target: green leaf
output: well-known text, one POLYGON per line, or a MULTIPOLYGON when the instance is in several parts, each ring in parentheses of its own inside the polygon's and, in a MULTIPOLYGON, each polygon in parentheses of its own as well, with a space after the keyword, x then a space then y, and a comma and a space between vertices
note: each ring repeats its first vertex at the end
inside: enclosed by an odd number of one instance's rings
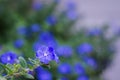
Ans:
POLYGON ((24 68, 27 68, 27 64, 26 60, 22 57, 19 57, 19 61, 20 65, 24 68))
POLYGON ((34 79, 34 76, 30 75, 32 74, 27 74, 27 73, 23 75, 24 77, 30 79, 34 79))

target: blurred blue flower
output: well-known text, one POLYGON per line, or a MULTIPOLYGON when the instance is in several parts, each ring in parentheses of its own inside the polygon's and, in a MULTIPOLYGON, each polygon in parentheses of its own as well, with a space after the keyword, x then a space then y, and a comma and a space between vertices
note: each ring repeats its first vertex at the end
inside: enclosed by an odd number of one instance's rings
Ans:
POLYGON ((93 58, 87 57, 84 59, 86 64, 95 69, 97 67, 97 63, 95 59, 93 58))
POLYGON ((79 45, 77 49, 79 54, 90 53, 93 51, 93 46, 91 44, 87 43, 83 43, 79 45))
POLYGON ((41 1, 37 1, 35 0, 32 5, 32 8, 37 11, 42 9, 43 5, 43 4, 39 2, 41 1))
POLYGON ((93 28, 95 29, 90 29, 92 30, 88 31, 88 35, 93 36, 97 36, 101 35, 102 31, 98 28, 93 28))
POLYGON ((27 33, 27 28, 25 26, 21 26, 17 28, 17 31, 19 35, 26 35, 27 33))
POLYGON ((67 5, 66 3, 67 7, 66 5, 67 9, 68 10, 75 10, 76 8, 76 4, 71 0, 72 1, 68 0, 67 5))
POLYGON ((36 74, 37 78, 37 80, 52 80, 52 74, 48 71, 42 68, 43 67, 39 67, 35 69, 36 74))
POLYGON ((66 13, 67 18, 71 20, 75 20, 79 17, 78 16, 75 10, 68 10, 66 13))
POLYGON ((34 42, 33 45, 33 49, 34 51, 38 50, 41 45, 40 42, 34 42))
POLYGON ((39 32, 41 27, 39 24, 34 24, 32 25, 31 26, 31 31, 34 32, 39 32))
POLYGON ((69 79, 65 77, 61 77, 60 80, 69 80, 69 79))
POLYGON ((47 64, 51 61, 54 60, 57 62, 59 61, 59 59, 57 55, 55 53, 54 49, 51 47, 44 46, 40 46, 38 50, 36 52, 36 56, 42 63, 47 64))
POLYGON ((72 56, 73 52, 73 50, 71 46, 67 45, 61 45, 63 46, 59 46, 56 51, 57 51, 58 55, 66 57, 68 57, 72 56))
POLYGON ((81 76, 76 79, 78 80, 89 80, 89 77, 87 76, 81 76))
POLYGON ((19 48, 23 47, 24 43, 24 40, 23 39, 19 39, 14 42, 14 46, 17 48, 19 48))
POLYGON ((40 41, 41 42, 43 42, 41 43, 55 48, 57 47, 57 43, 53 35, 51 34, 53 33, 47 32, 42 32, 39 37, 40 41))
POLYGON ((80 74, 80 75, 85 73, 85 69, 84 68, 80 63, 76 63, 74 67, 75 73, 80 74))
POLYGON ((51 24, 51 26, 56 24, 57 20, 56 17, 51 15, 52 16, 48 16, 46 19, 46 21, 50 26, 51 24))
POLYGON ((67 63, 63 63, 59 65, 58 68, 58 72, 62 74, 70 74, 71 72, 71 65, 67 63))
POLYGON ((14 64, 15 63, 17 59, 17 55, 14 53, 9 51, 7 52, 6 52, 0 56, 0 59, 1 63, 5 64, 9 63, 10 64, 14 64))

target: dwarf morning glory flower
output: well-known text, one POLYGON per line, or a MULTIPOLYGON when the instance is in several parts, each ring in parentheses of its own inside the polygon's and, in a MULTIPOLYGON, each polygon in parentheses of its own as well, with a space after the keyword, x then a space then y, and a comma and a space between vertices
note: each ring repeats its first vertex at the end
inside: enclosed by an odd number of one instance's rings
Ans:
POLYGON ((34 24, 32 25, 31 26, 31 31, 34 32, 39 32, 41 27, 39 24, 34 24))
POLYGON ((8 51, 10 52, 7 52, 1 55, 0 57, 0 61, 4 64, 10 63, 8 64, 14 64, 15 63, 17 59, 17 55, 15 53, 8 51))
POLYGON ((83 43, 77 47, 79 48, 77 49, 79 54, 90 53, 93 51, 93 48, 91 44, 87 43, 83 43))
POLYGON ((24 44, 24 41, 21 39, 19 39, 14 42, 14 46, 17 48, 21 48, 24 44))
POLYGON ((88 35, 93 36, 98 36, 102 34, 100 33, 102 33, 100 29, 96 28, 91 30, 90 30, 88 34, 88 35))
POLYGON ((96 68, 97 67, 97 63, 95 59, 94 58, 90 58, 88 57, 84 59, 86 63, 87 64, 93 68, 96 68))
POLYGON ((48 71, 42 68, 43 67, 39 67, 35 69, 36 74, 37 78, 37 80, 52 80, 52 74, 48 71))
POLYGON ((58 72, 62 74, 70 74, 71 72, 71 68, 70 64, 66 63, 62 63, 62 64, 58 66, 58 72))
POLYGON ((47 64, 51 61, 54 60, 57 62, 58 60, 58 58, 56 54, 55 53, 54 49, 52 47, 42 46, 40 47, 39 48, 36 52, 36 56, 42 63, 47 64))
POLYGON ((77 11, 71 10, 70 10, 66 12, 66 15, 68 19, 72 20, 76 20, 78 16, 76 12, 77 11))
POLYGON ((38 50, 41 45, 40 42, 35 42, 33 45, 33 49, 34 51, 38 50))
POLYGON ((26 35, 27 33, 27 28, 23 26, 22 26, 18 28, 17 31, 19 35, 26 35))
POLYGON ((54 16, 48 16, 46 20, 47 23, 52 26, 53 24, 54 26, 57 21, 56 17, 54 16))
POLYGON ((76 79, 78 80, 89 80, 89 77, 87 76, 81 76, 76 79))
POLYGON ((35 0, 32 5, 32 8, 37 11, 42 9, 43 6, 39 1, 35 0))
POLYGON ((42 32, 39 37, 40 40, 43 44, 51 46, 55 48, 57 45, 57 43, 53 35, 51 34, 53 33, 47 32, 42 32))
POLYGON ((73 52, 73 50, 71 46, 67 45, 61 45, 63 46, 59 46, 57 49, 57 51, 58 55, 66 57, 68 57, 72 56, 73 52))
POLYGON ((77 65, 76 63, 74 67, 75 73, 80 74, 84 74, 85 72, 85 70, 83 66, 79 63, 77 63, 77 65))
POLYGON ((66 8, 67 6, 67 10, 75 10, 76 8, 76 6, 74 2, 69 0, 66 5, 67 5, 66 8))

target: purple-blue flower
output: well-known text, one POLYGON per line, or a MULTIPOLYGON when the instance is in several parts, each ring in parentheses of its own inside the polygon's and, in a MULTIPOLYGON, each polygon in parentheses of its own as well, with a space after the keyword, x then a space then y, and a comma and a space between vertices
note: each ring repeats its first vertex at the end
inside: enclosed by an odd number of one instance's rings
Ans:
POLYGON ((80 76, 76 79, 79 80, 89 80, 89 77, 84 75, 85 76, 80 76))
POLYGON ((37 80, 52 80, 52 74, 48 71, 42 68, 43 67, 39 67, 35 69, 36 74, 37 78, 37 80))
POLYGON ((71 20, 75 20, 79 17, 78 16, 75 10, 68 10, 66 13, 67 18, 71 20))
POLYGON ((9 63, 10 64, 14 64, 15 63, 17 59, 17 55, 14 53, 10 51, 6 52, 0 56, 0 59, 1 63, 5 64, 9 63))
POLYGON ((55 16, 48 16, 46 20, 46 21, 50 26, 51 24, 51 26, 56 24, 57 20, 55 16))
POLYGON ((19 35, 26 35, 27 33, 27 28, 25 26, 21 26, 17 28, 17 31, 19 35))
POLYGON ((42 32, 39 37, 41 43, 47 45, 51 46, 55 48, 57 45, 57 43, 52 33, 48 32, 42 32))
POLYGON ((92 30, 88 31, 88 35, 93 36, 97 36, 101 35, 102 32, 101 29, 97 28, 93 28, 95 29, 90 29, 92 30))
POLYGON ((84 60, 86 64, 95 69, 97 67, 97 63, 95 59, 94 58, 86 57, 84 60))
POLYGON ((67 10, 75 10, 76 8, 76 4, 72 1, 68 0, 67 5, 66 3, 67 10))
POLYGON ((82 75, 80 74, 85 74, 85 70, 83 66, 79 63, 76 63, 74 67, 74 69, 75 73, 79 74, 82 75))
POLYGON ((55 60, 57 63, 59 60, 59 59, 57 55, 55 54, 55 50, 51 47, 44 46, 40 46, 38 50, 36 52, 36 56, 40 61, 41 62, 45 64, 49 64, 50 61, 55 60))
POLYGON ((35 0, 32 5, 32 9, 33 9, 37 11, 41 10, 43 6, 42 2, 41 4, 40 1, 35 0))
POLYGON ((77 49, 77 50, 79 54, 90 53, 93 51, 93 46, 91 44, 87 43, 83 43, 79 45, 77 49))
POLYGON ((39 32, 41 27, 39 24, 34 24, 32 25, 31 26, 31 31, 34 32, 39 32))
POLYGON ((23 47, 24 43, 24 40, 20 39, 19 39, 14 42, 14 46, 17 48, 19 48, 23 47))
POLYGON ((58 68, 58 72, 62 74, 70 74, 71 72, 71 65, 67 63, 63 63, 59 65, 58 68))
POLYGON ((68 57, 72 56, 73 52, 73 50, 71 46, 67 45, 61 45, 63 46, 59 46, 57 49, 58 56, 59 55, 64 57, 68 57))

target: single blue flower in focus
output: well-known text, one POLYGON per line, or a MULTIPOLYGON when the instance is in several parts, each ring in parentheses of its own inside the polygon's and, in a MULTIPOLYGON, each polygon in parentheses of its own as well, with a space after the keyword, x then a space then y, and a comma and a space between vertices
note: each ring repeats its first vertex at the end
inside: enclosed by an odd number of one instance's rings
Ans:
POLYGON ((42 9, 43 5, 44 4, 40 3, 40 1, 35 0, 32 5, 33 10, 34 10, 38 11, 42 9))
POLYGON ((37 80, 52 80, 52 74, 48 71, 44 69, 41 67, 37 67, 35 70, 37 78, 37 80))
POLYGON ((54 48, 57 47, 57 43, 52 33, 48 32, 42 32, 39 37, 40 42, 46 45, 50 46, 54 48))
POLYGON ((97 69, 97 63, 95 59, 93 58, 88 57, 84 59, 86 64, 95 69, 96 67, 97 69))
POLYGON ((1 55, 0 58, 1 63, 5 64, 9 63, 10 64, 14 64, 15 63, 17 59, 17 55, 15 53, 8 51, 10 52, 7 52, 1 55))
POLYGON ((19 39, 14 42, 14 46, 17 48, 22 48, 24 44, 24 40, 20 39, 19 39))
POLYGON ((27 33, 27 28, 25 26, 21 26, 17 28, 17 31, 19 35, 26 35, 27 33))
POLYGON ((93 46, 91 44, 87 43, 83 43, 79 45, 77 49, 79 54, 90 53, 93 51, 93 46))
POLYGON ((39 32, 41 27, 39 24, 34 24, 32 25, 31 26, 31 31, 34 32, 39 32))
POLYGON ((49 64, 50 61, 55 60, 57 63, 59 60, 59 59, 57 55, 55 54, 55 50, 51 47, 44 46, 40 46, 38 50, 36 52, 36 56, 40 61, 41 62, 45 64, 49 64))
POLYGON ((85 70, 83 66, 79 63, 77 63, 77 65, 76 63, 74 67, 75 73, 82 75, 80 74, 85 74, 85 70))
POLYGON ((67 63, 63 63, 59 65, 58 68, 58 72, 61 74, 70 74, 71 72, 71 65, 67 63))
POLYGON ((89 80, 89 77, 87 76, 81 76, 76 79, 78 80, 89 80))
POLYGON ((64 57, 68 57, 72 56, 73 52, 73 50, 71 46, 67 45, 61 45, 63 46, 59 46, 57 49, 58 56, 59 55, 64 57))
POLYGON ((57 20, 55 16, 48 16, 46 20, 47 23, 51 26, 56 24, 57 20))

